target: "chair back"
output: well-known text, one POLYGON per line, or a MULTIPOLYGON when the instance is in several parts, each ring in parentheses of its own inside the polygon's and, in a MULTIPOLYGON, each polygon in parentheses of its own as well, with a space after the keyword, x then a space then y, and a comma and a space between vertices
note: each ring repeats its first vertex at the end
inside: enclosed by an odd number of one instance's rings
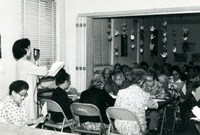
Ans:
POLYGON ((74 124, 70 121, 72 120, 68 120, 63 110, 60 106, 59 104, 52 100, 46 99, 41 99, 41 105, 44 105, 46 101, 47 109, 47 110, 49 114, 48 119, 50 120, 48 121, 43 125, 46 126, 56 128, 62 129, 61 130, 62 133, 64 131, 62 130, 66 127, 70 127, 71 130, 72 128, 72 124, 74 124), (58 123, 52 121, 51 118, 51 112, 62 113, 62 114, 64 118, 63 117, 63 122, 58 124, 58 123))
POLYGON ((46 101, 47 107, 47 111, 50 112, 59 112, 64 114, 65 117, 65 115, 62 109, 59 104, 52 100, 44 99, 42 99, 41 102, 41 104, 44 104, 46 101))
POLYGON ((116 119, 121 120, 123 120, 136 121, 140 129, 140 131, 143 135, 145 133, 142 130, 142 128, 139 120, 138 119, 137 115, 131 111, 127 109, 123 108, 115 107, 109 107, 108 109, 107 107, 106 114, 110 123, 109 125, 109 129, 108 134, 110 134, 111 126, 115 126, 112 124, 114 124, 111 120, 111 119, 116 120, 116 119))
MULTIPOLYGON (((94 117, 92 116, 97 116, 101 119, 100 120, 102 131, 100 131, 100 133, 103 132, 105 132, 105 129, 102 119, 99 109, 95 105, 86 103, 75 103, 71 104, 70 108, 73 116, 76 127, 77 129, 80 125, 79 116, 89 116, 94 117)), ((76 130, 75 127, 72 127, 74 128, 72 129, 77 131, 87 133, 83 130, 81 131, 82 130, 76 130)), ((90 131, 87 132, 88 133, 90 133, 90 131)))
POLYGON ((83 116, 98 116, 100 115, 100 111, 99 110, 96 106, 92 104, 82 103, 73 103, 70 107, 73 114, 83 116))

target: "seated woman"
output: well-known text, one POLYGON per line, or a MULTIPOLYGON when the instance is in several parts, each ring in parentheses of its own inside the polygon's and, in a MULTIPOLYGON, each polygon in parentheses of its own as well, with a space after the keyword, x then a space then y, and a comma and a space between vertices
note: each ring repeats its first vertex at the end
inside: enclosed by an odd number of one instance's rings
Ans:
POLYGON ((113 83, 112 76, 112 72, 110 68, 107 67, 103 69, 102 75, 105 81, 104 89, 107 91, 109 91, 110 90, 112 86, 110 85, 113 83))
POLYGON ((9 93, 7 96, 0 100, 0 123, 14 124, 20 126, 31 125, 36 124, 35 126, 41 122, 45 122, 45 118, 44 117, 40 117, 42 118, 32 120, 29 118, 25 109, 25 105, 24 100, 28 95, 27 90, 28 92, 29 87, 28 83, 24 81, 20 80, 19 80, 12 82, 9 87, 9 93))
MULTIPOLYGON (((66 89, 68 89, 69 85, 71 84, 70 80, 70 76, 63 68, 61 69, 60 70, 56 75, 55 78, 56 85, 59 86, 53 91, 51 99, 58 103, 61 107, 63 110, 67 118, 70 119, 72 118, 72 114, 70 109, 70 105, 73 103, 73 99, 72 101, 68 96, 66 89)), ((60 113, 54 113, 56 112, 52 113, 52 120, 56 122, 62 122, 63 120, 63 115, 60 113)))
MULTIPOLYGON (((120 90, 117 95, 117 96, 114 107, 118 107, 125 108, 130 110, 136 114, 140 122, 142 127, 142 131, 146 132, 145 131, 147 126, 146 125, 146 119, 145 112, 147 109, 148 108, 157 108, 158 106, 157 102, 156 102, 151 98, 150 94, 145 92, 141 89, 141 85, 144 83, 146 76, 146 74, 144 70, 142 69, 133 69, 131 72, 132 79, 131 84, 132 82, 132 85, 125 89, 120 90)), ((140 133, 140 129, 138 125, 137 125, 135 121, 119 120, 115 120, 115 126, 117 130, 118 130, 120 134, 129 135, 139 135, 140 133)))
MULTIPOLYGON (((151 95, 152 98, 160 98, 164 99, 165 97, 165 90, 161 85, 156 79, 156 77, 154 73, 147 73, 146 76, 146 80, 143 86, 143 90, 151 95)), ((157 110, 153 109, 148 111, 147 112, 147 116, 148 114, 150 119, 149 124, 149 129, 151 133, 152 131, 152 134, 158 134, 156 133, 157 131, 159 119, 160 113, 161 115, 161 110, 157 110)), ((161 78, 161 76, 158 77, 161 78)))
POLYGON ((130 86, 130 82, 126 80, 124 75, 123 72, 116 72, 114 75, 114 82, 112 83, 110 88, 107 92, 113 95, 117 95, 118 91, 122 89, 126 88, 130 86))
MULTIPOLYGON (((107 107, 112 106, 114 105, 115 99, 114 99, 107 93, 105 89, 103 89, 104 85, 104 80, 102 76, 94 76, 92 79, 90 88, 82 92, 80 98, 80 103, 88 103, 93 104, 99 108, 102 118, 103 122, 106 124, 108 124, 109 123, 106 115, 106 111, 107 107)), ((98 130, 100 125, 100 121, 99 118, 95 117, 81 117, 80 119, 80 123, 81 121, 83 127, 89 130, 98 130)))

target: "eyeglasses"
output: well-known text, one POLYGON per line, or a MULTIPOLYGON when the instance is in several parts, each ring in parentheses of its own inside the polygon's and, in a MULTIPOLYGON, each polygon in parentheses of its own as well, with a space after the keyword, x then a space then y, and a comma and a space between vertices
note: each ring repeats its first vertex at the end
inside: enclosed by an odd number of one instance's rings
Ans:
POLYGON ((19 93, 16 94, 18 94, 22 97, 26 98, 28 95, 28 93, 23 94, 23 95, 19 93))

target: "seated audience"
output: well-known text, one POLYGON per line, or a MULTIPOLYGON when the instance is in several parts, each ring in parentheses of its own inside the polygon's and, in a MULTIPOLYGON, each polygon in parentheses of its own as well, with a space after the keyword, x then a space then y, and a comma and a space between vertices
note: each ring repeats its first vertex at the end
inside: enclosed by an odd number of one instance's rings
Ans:
MULTIPOLYGON (((70 108, 70 106, 73 102, 73 100, 69 99, 68 95, 66 91, 71 83, 70 79, 70 75, 62 68, 56 75, 55 77, 55 81, 57 86, 57 88, 53 91, 51 99, 59 104, 63 110, 67 118, 70 119, 72 118, 72 114, 70 108)), ((52 115, 52 120, 55 122, 62 122, 63 120, 63 115, 60 113, 53 112, 52 115)), ((74 98, 76 98, 75 96, 74 98)))
POLYGON ((111 85, 111 89, 107 91, 109 92, 108 93, 112 94, 113 95, 117 95, 118 91, 122 89, 126 88, 130 86, 130 82, 129 82, 125 80, 125 76, 124 76, 123 72, 116 72, 114 75, 114 81, 111 85))
POLYGON ((20 80, 19 80, 12 82, 9 87, 9 94, 2 99, 0 101, 0 123, 13 124, 20 126, 31 125, 38 124, 40 121, 43 122, 46 120, 42 117, 38 119, 31 120, 28 116, 26 111, 25 106, 24 100, 28 95, 27 90, 28 92, 29 87, 28 83, 24 81, 20 80))
MULTIPOLYGON (((145 112, 147 108, 157 108, 158 106, 157 102, 156 102, 151 98, 150 94, 143 91, 141 87, 141 86, 144 82, 146 77, 146 74, 144 70, 142 69, 133 69, 131 72, 132 78, 132 82, 131 80, 132 85, 125 89, 120 90, 117 95, 116 101, 114 106, 117 107, 125 108, 130 110, 136 114, 141 124, 142 129, 145 133, 147 125, 146 124, 146 119, 145 112)), ((135 121, 119 120, 115 120, 115 126, 117 130, 118 130, 120 134, 129 135, 138 135, 140 134, 140 130, 138 125, 137 125, 135 121)))
MULTIPOLYGON (((80 98, 80 103, 89 103, 94 105, 98 107, 99 109, 104 123, 107 124, 109 123, 106 115, 106 111, 107 107, 112 106, 114 105, 115 99, 114 99, 107 93, 105 89, 103 89, 104 85, 104 80, 102 76, 94 76, 92 79, 90 88, 82 92, 80 98)), ((95 117, 87 117, 82 116, 80 119, 81 125, 85 128, 89 130, 96 130, 100 128, 100 122, 99 118, 95 117)))

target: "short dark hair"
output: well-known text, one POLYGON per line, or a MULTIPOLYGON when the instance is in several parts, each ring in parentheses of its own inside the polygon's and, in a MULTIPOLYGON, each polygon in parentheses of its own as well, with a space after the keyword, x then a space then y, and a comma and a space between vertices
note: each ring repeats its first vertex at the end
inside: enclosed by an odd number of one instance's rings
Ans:
POLYGON ((181 75, 181 71, 180 67, 175 65, 176 66, 172 66, 171 71, 171 75, 173 71, 175 71, 180 75, 181 75))
POLYGON ((25 49, 29 48, 27 47, 30 46, 30 40, 26 38, 22 39, 20 39, 15 42, 12 49, 13 54, 14 58, 18 60, 24 56, 25 54, 26 56, 27 51, 25 49))
POLYGON ((13 82, 12 82, 9 87, 9 95, 12 95, 12 91, 16 91, 14 92, 19 93, 20 91, 25 89, 26 90, 30 89, 29 88, 29 87, 28 83, 22 80, 18 80, 13 82))
POLYGON ((70 81, 70 75, 65 71, 66 70, 62 68, 62 70, 61 68, 57 74, 56 73, 55 79, 56 85, 63 84, 66 80, 69 81, 70 81))
POLYGON ((131 83, 134 84, 139 84, 141 80, 145 80, 146 78, 146 73, 144 69, 140 68, 135 68, 131 70, 131 74, 132 78, 131 83))

